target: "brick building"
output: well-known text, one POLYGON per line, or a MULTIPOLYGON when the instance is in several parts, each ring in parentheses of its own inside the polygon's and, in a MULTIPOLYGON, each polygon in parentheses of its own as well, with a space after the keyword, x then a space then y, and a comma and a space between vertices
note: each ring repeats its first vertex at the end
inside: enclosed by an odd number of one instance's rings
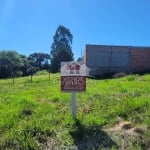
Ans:
POLYGON ((95 76, 97 76, 107 74, 112 74, 121 72, 128 73, 139 73, 150 72, 150 47, 144 47, 126 46, 122 46, 102 45, 86 45, 84 56, 84 61, 88 68, 89 66, 90 70, 90 75, 95 76))

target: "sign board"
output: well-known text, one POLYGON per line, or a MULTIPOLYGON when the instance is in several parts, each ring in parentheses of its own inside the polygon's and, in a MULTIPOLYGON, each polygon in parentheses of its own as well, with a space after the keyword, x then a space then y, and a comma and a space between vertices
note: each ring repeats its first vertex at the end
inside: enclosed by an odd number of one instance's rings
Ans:
POLYGON ((73 118, 76 118, 76 92, 79 92, 86 91, 86 80, 87 72, 86 65, 82 62, 62 62, 61 65, 61 91, 70 92, 72 93, 71 97, 72 113, 73 118))
POLYGON ((67 92, 74 91, 78 92, 85 91, 86 91, 86 77, 84 76, 61 76, 61 91, 69 91, 67 92))
POLYGON ((70 92, 79 92, 86 91, 86 65, 84 63, 80 62, 62 62, 61 65, 61 91, 70 92))

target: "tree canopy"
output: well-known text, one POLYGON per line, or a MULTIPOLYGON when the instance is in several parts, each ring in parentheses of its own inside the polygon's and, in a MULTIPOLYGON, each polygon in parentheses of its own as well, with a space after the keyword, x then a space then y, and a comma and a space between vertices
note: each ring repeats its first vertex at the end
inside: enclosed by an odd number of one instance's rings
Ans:
POLYGON ((57 27, 57 29, 53 38, 53 42, 51 48, 51 71, 54 72, 58 72, 60 68, 60 63, 63 61, 71 61, 73 60, 73 56, 72 47, 71 48, 73 37, 70 31, 70 30, 65 27, 61 25, 57 27))
POLYGON ((45 53, 32 53, 34 54, 30 54, 29 57, 33 62, 34 63, 34 67, 38 69, 36 70, 40 70, 47 69, 49 68, 49 65, 50 55, 49 55, 45 53))
POLYGON ((22 73, 22 71, 20 71, 21 66, 22 68, 23 63, 20 55, 15 51, 1 51, 0 54, 0 76, 1 78, 10 77, 16 75, 21 75, 22 73))
POLYGON ((49 61, 51 56, 45 53, 34 53, 29 55, 29 57, 19 54, 15 51, 8 50, 2 50, 4 51, 0 51, 0 78, 6 78, 10 77, 23 76, 32 75, 37 71, 45 69, 45 70, 49 70, 50 66, 49 61))

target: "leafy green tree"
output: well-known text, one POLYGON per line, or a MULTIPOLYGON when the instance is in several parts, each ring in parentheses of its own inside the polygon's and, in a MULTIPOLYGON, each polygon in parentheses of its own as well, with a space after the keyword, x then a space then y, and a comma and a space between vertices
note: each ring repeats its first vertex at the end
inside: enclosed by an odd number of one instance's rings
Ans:
POLYGON ((31 77, 31 81, 32 83, 32 78, 34 74, 38 71, 37 67, 35 67, 34 61, 29 57, 27 57, 23 55, 21 55, 21 56, 23 63, 23 67, 22 65, 21 69, 23 73, 23 76, 27 76, 30 75, 31 77))
POLYGON ((71 61, 73 60, 73 56, 72 47, 71 48, 73 37, 69 30, 65 27, 61 25, 57 27, 57 29, 55 34, 53 38, 53 42, 51 48, 51 71, 54 72, 58 72, 60 68, 60 63, 63 61, 71 61))
POLYGON ((49 55, 45 53, 34 53, 29 55, 30 60, 32 60, 34 64, 34 67, 36 67, 38 71, 39 70, 48 69, 49 67, 49 65, 50 55, 49 55))
POLYGON ((22 73, 23 71, 23 76, 27 76, 32 74, 33 75, 37 70, 37 69, 34 65, 34 64, 33 60, 29 57, 27 57, 23 55, 21 55, 22 60, 23 64, 21 68, 22 73))
MULTIPOLYGON (((23 64, 21 57, 16 51, 1 51, 0 54, 0 78, 4 78, 13 77, 13 80, 15 76, 19 76, 22 75, 22 71, 20 69, 23 64)), ((14 83, 14 80, 13 81, 14 83)))
POLYGON ((27 72, 31 77, 31 82, 32 84, 32 79, 33 75, 39 70, 34 66, 34 62, 33 61, 29 56, 28 61, 28 66, 26 72, 27 70, 27 72))
POLYGON ((23 64, 21 68, 22 73, 23 71, 23 76, 25 76, 29 75, 27 71, 27 70, 29 66, 29 62, 28 57, 27 57, 23 55, 21 55, 22 60, 23 64))

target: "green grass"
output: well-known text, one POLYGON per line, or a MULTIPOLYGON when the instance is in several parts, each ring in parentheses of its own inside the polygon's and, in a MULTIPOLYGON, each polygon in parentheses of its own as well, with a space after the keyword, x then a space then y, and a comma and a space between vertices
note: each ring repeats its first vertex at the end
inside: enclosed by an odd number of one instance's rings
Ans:
POLYGON ((12 79, 0 80, 0 149, 36 149, 56 149, 76 147, 79 149, 120 149, 123 145, 105 130, 103 130, 106 126, 111 127, 117 120, 119 118, 130 121, 133 125, 143 129, 142 140, 133 140, 132 144, 125 148, 128 149, 144 149, 150 141, 150 75, 145 75, 141 76, 137 75, 129 75, 129 76, 117 79, 95 80, 91 79, 87 79, 87 91, 83 93, 77 93, 77 118, 74 120, 71 115, 70 99, 71 95, 70 93, 62 93, 60 90, 60 74, 51 74, 49 82, 49 75, 44 72, 44 74, 40 73, 33 77, 33 82, 30 84, 30 77, 18 78, 15 79, 15 84, 12 84, 12 79))

